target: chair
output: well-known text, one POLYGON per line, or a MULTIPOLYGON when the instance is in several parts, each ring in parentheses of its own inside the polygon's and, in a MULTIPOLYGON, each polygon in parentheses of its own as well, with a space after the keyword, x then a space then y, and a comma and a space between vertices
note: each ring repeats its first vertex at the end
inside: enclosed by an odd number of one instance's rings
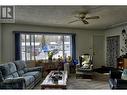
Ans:
POLYGON ((93 73, 93 69, 92 56, 89 54, 84 54, 80 56, 79 55, 79 60, 80 64, 76 65, 76 77, 88 78, 92 78, 92 73, 93 75, 92 71, 93 73))
POLYGON ((121 69, 113 69, 115 70, 111 70, 109 74, 110 78, 109 76, 109 85, 111 89, 127 89, 127 80, 122 79, 122 73, 125 71, 121 69))

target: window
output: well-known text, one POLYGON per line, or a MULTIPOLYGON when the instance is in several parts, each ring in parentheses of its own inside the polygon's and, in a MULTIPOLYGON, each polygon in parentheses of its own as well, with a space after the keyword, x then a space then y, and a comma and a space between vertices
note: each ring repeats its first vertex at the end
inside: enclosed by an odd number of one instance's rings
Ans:
POLYGON ((48 58, 48 51, 52 51, 53 53, 53 59, 57 59, 60 56, 64 58, 66 55, 66 57, 68 56, 72 56, 72 37, 71 35, 59 34, 34 34, 30 33, 32 34, 21 33, 20 36, 20 52, 21 50, 20 55, 21 56, 20 59, 23 60, 47 60, 48 58))

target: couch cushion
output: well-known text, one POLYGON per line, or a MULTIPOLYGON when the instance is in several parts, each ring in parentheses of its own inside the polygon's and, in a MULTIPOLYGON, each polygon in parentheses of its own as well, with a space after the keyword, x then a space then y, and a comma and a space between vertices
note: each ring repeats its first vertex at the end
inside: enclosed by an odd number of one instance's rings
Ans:
POLYGON ((14 61, 14 62, 16 66, 18 71, 23 69, 26 68, 26 64, 25 61, 17 60, 19 61, 14 61))
POLYGON ((25 61, 17 60, 19 61, 14 61, 15 64, 17 68, 19 76, 22 76, 26 71, 26 65, 25 61))
POLYGON ((7 75, 9 76, 5 76, 4 79, 10 78, 14 78, 13 75, 7 75))
POLYGON ((25 76, 34 76, 34 78, 37 78, 39 76, 40 72, 38 71, 34 71, 32 72, 28 72, 22 75, 25 76))
POLYGON ((16 72, 12 74, 13 77, 16 78, 14 77, 19 77, 19 74, 16 72))
POLYGON ((0 82, 2 82, 4 80, 1 70, 0 73, 0 82))
MULTIPOLYGON (((0 69, 4 78, 9 77, 9 76, 12 77, 13 75, 12 74, 17 72, 17 70, 15 64, 11 62, 10 62, 0 65, 0 69)), ((16 76, 18 77, 20 75, 17 74, 16 76)))
POLYGON ((19 76, 22 76, 24 74, 24 70, 19 70, 18 72, 19 76))
POLYGON ((26 86, 30 85, 33 81, 34 83, 35 78, 32 76, 24 76, 26 86))
POLYGON ((10 64, 8 64, 9 68, 9 72, 12 73, 16 72, 17 71, 16 67, 14 63, 10 62, 10 64))

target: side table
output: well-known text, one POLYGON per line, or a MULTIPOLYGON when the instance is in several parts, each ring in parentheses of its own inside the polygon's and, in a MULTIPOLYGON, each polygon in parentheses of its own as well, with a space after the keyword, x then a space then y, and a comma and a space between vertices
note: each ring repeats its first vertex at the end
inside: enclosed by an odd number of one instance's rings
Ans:
POLYGON ((70 70, 69 66, 70 64, 69 63, 65 63, 64 66, 64 71, 68 71, 67 72, 69 76, 70 70))

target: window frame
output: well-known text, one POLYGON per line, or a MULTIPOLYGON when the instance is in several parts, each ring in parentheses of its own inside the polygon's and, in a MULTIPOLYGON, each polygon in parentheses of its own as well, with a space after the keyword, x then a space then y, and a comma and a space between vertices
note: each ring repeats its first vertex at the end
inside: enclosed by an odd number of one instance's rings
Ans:
MULTIPOLYGON (((32 35, 38 34, 42 34, 55 35, 64 35, 71 36, 71 44, 73 44, 69 47, 73 50, 70 51, 73 59, 76 59, 76 44, 75 40, 76 38, 76 34, 74 33, 63 33, 49 32, 37 32, 23 31, 13 31, 13 32, 15 35, 15 60, 21 60, 21 54, 20 56, 21 52, 21 48, 19 50, 19 47, 21 47, 20 38, 19 35, 23 34, 27 34, 31 35, 34 34, 32 35), (19 34, 17 38, 16 34, 19 34)), ((34 48, 35 46, 35 35, 34 37, 34 48)))

